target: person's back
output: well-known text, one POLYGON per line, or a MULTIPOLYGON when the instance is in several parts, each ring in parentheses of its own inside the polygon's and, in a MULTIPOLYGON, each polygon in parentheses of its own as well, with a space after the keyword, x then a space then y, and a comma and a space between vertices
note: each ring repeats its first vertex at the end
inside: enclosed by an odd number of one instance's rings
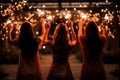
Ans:
POLYGON ((68 60, 70 53, 71 53, 70 48, 68 32, 67 25, 66 27, 64 23, 59 23, 61 24, 58 24, 56 28, 54 33, 54 37, 53 42, 55 42, 51 45, 53 58, 52 67, 50 69, 49 73, 47 77, 47 80, 74 80, 70 67, 68 60))
POLYGON ((106 80, 105 72, 104 70, 103 63, 101 57, 103 47, 105 43, 105 39, 104 37, 100 37, 99 34, 96 24, 93 22, 89 22, 86 28, 85 35, 86 36, 79 36, 79 40, 81 47, 83 58, 83 62, 81 72, 80 80, 106 80))
POLYGON ((19 54, 19 61, 17 75, 17 80, 43 80, 43 77, 41 71, 40 57, 39 55, 38 48, 39 42, 37 41, 41 41, 34 37, 34 35, 33 30, 31 25, 29 24, 31 23, 25 22, 24 22, 21 27, 20 30, 20 32, 19 39, 13 40, 15 39, 12 39, 10 31, 9 32, 9 43, 11 44, 18 43, 17 47, 18 46, 20 48, 21 54, 19 54))
POLYGON ((65 30, 65 26, 61 26, 59 30, 58 31, 57 35, 58 35, 56 38, 55 43, 52 47, 53 56, 53 60, 56 61, 57 61, 58 64, 59 62, 61 63, 64 62, 62 63, 68 62, 68 58, 71 51, 70 52, 71 48, 70 50, 70 45, 68 44, 68 40, 66 39, 67 35, 67 32, 65 30), (54 60, 54 59, 55 59, 56 60, 54 60))
POLYGON ((28 23, 24 23, 21 27, 20 32, 21 30, 19 38, 19 47, 21 51, 22 56, 28 57, 34 55, 38 49, 38 44, 37 40, 34 36, 32 28, 30 24, 28 23))

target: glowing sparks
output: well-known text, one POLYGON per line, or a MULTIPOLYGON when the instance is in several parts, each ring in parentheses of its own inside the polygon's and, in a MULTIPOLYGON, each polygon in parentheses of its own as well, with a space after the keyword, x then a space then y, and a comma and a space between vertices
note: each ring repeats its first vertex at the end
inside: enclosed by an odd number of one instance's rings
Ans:
POLYGON ((50 14, 47 18, 47 20, 50 20, 50 22, 53 18, 50 14))
POLYGON ((104 19, 107 20, 109 19, 108 15, 106 13, 104 19))
POLYGON ((37 9, 37 12, 38 16, 44 16, 45 14, 45 12, 39 9, 37 9))
POLYGON ((107 15, 106 13, 104 19, 110 21, 112 21, 113 17, 114 18, 112 14, 109 12, 107 15))
POLYGON ((69 13, 65 15, 65 19, 69 19, 71 17, 71 13, 70 15, 69 13))
MULTIPOLYGON (((21 10, 24 9, 25 4, 26 6, 27 0, 22 0, 18 2, 13 3, 15 4, 9 4, 4 10, 4 5, 0 5, 1 10, 0 11, 0 12, 3 18, 4 17, 8 16, 8 18, 0 25, 2 25, 4 29, 6 29, 6 25, 10 23, 14 26, 19 30, 21 25, 23 21, 29 21, 31 23, 36 25, 38 21, 38 18, 42 18, 41 17, 45 19, 46 21, 49 20, 50 22, 54 21, 54 20, 58 15, 60 19, 65 18, 66 21, 65 21, 67 25, 67 20, 69 19, 73 19, 73 22, 78 22, 80 18, 84 19, 85 22, 84 23, 88 22, 89 20, 93 20, 95 22, 99 24, 102 20, 106 20, 108 22, 107 25, 110 24, 111 26, 114 25, 113 21, 115 13, 117 13, 117 17, 119 18, 118 24, 120 25, 120 14, 119 16, 120 11, 118 10, 112 10, 114 11, 107 9, 109 8, 101 9, 100 13, 95 12, 95 14, 93 9, 92 9, 87 12, 86 10, 86 12, 79 10, 77 10, 79 9, 75 7, 74 6, 72 11, 69 10, 69 8, 65 8, 65 10, 62 10, 58 11, 60 10, 51 11, 44 9, 48 6, 42 5, 41 4, 41 8, 39 8, 36 10, 32 12, 27 12, 27 13, 25 12, 22 14, 21 10), (19 13, 18 10, 19 12, 20 10, 20 14, 16 14, 19 13)), ((113 39, 115 37, 110 30, 111 29, 109 26, 105 27, 108 35, 109 37, 110 35, 113 39)), ((81 7, 85 8, 89 6, 85 5, 79 4, 81 5, 77 5, 81 8, 81 7)), ((29 7, 28 5, 28 9, 34 9, 34 6, 30 5, 29 7)), ((120 6, 116 5, 113 7, 117 8, 120 6)), ((99 27, 99 32, 101 32, 101 27, 99 27)), ((39 33, 38 31, 34 33, 36 33, 37 36, 39 33)), ((96 5, 96 6, 100 6, 97 2, 96 5)), ((108 0, 105 1, 108 3, 108 0)), ((76 25, 76 29, 78 28, 76 25)), ((7 39, 5 38, 1 40, 7 39)))
POLYGON ((81 16, 83 19, 86 19, 87 15, 86 17, 86 14, 82 13, 81 16))
POLYGON ((12 23, 11 22, 11 20, 7 20, 6 24, 12 23))

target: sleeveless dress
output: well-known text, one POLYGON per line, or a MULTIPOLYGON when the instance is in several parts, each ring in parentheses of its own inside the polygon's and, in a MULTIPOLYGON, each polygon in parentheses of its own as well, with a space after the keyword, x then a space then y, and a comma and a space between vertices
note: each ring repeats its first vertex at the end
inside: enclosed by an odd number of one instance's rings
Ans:
POLYGON ((103 37, 101 37, 100 42, 101 40, 101 45, 100 43, 101 47, 97 50, 94 50, 94 49, 98 49, 94 47, 97 47, 95 46, 90 48, 94 51, 92 51, 89 49, 88 48, 85 42, 85 40, 82 36, 80 39, 80 40, 82 52, 83 58, 82 68, 81 71, 80 80, 106 80, 106 77, 104 68, 103 63, 101 57, 102 49, 105 42, 105 38, 103 37))
MULTIPOLYGON (((25 55, 21 53, 19 57, 18 71, 17 74, 17 80, 43 80, 43 76, 41 72, 41 67, 40 58, 39 51, 37 48, 37 52, 36 50, 35 54, 28 56, 29 57, 23 56, 25 55)), ((28 52, 27 54, 29 54, 28 52)))
POLYGON ((52 51, 53 55, 52 53, 53 57, 53 61, 51 65, 51 67, 49 73, 47 77, 47 80, 74 80, 71 70, 70 66, 68 61, 70 52, 70 46, 69 45, 65 45, 64 43, 64 45, 59 42, 60 43, 54 43, 56 44, 52 46, 52 51))

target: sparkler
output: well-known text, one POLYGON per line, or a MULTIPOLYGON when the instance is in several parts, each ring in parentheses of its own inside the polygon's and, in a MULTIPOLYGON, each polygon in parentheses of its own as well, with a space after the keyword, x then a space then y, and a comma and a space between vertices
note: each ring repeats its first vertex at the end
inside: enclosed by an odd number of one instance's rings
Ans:
POLYGON ((86 20, 87 17, 86 14, 82 13, 81 16, 82 18, 86 20))
POLYGON ((71 16, 71 14, 69 13, 65 15, 65 19, 69 19, 71 16))
MULTIPOLYGON (((112 11, 112 15, 108 9, 101 9, 101 13, 92 13, 95 11, 93 10, 88 11, 88 13, 85 13, 81 11, 76 9, 77 8, 72 8, 74 9, 73 12, 73 13, 67 9, 59 11, 60 10, 55 10, 55 13, 54 10, 52 14, 52 11, 45 10, 44 8, 48 6, 42 5, 42 9, 37 9, 35 13, 37 13, 37 16, 42 17, 44 17, 46 21, 48 21, 52 22, 56 17, 57 16, 59 16, 60 19, 63 19, 63 17, 66 21, 63 22, 67 23, 67 20, 71 18, 71 19, 74 18, 77 20, 79 20, 79 18, 81 18, 85 20, 86 21, 91 20, 89 19, 94 19, 92 20, 99 23, 102 18, 100 17, 102 12, 102 14, 105 14, 104 18, 103 16, 104 20, 108 21, 108 23, 111 23, 112 22, 114 17, 113 14, 114 13, 116 12, 114 11, 112 11), (72 15, 76 14, 75 15, 75 16, 72 15)), ((15 15, 18 13, 15 13, 23 9, 27 2, 27 0, 21 0, 23 1, 16 2, 13 4, 9 4, 7 8, 6 9, 2 9, 5 7, 2 5, 0 7, 1 8, 0 12, 2 16, 3 17, 8 16, 7 22, 6 20, 0 25, 4 28, 6 28, 6 25, 10 23, 14 25, 19 24, 20 21, 20 25, 19 25, 16 27, 20 26, 23 21, 22 19, 26 19, 27 20, 31 23, 37 23, 37 19, 33 19, 34 16, 35 18, 36 14, 32 13, 31 14, 26 16, 26 13, 22 13, 25 15, 20 16, 22 15, 15 15)), ((110 32, 110 28, 108 27, 105 29, 110 32)), ((119 19, 119 21, 118 23, 120 24, 119 22, 120 22, 120 17, 118 14, 117 16, 119 19)), ((34 8, 33 6, 29 6, 28 9, 34 8)), ((116 8, 118 8, 118 5, 116 5, 116 8)), ((120 11, 117 11, 117 13, 120 13, 120 11)), ((111 34, 109 36, 112 34, 110 33, 107 34, 111 34)), ((80 7, 82 6, 81 4, 80 7)))
POLYGON ((53 17, 54 16, 48 15, 50 16, 47 16, 46 20, 52 21, 53 17))
POLYGON ((6 23, 7 24, 11 23, 11 20, 7 20, 6 23))

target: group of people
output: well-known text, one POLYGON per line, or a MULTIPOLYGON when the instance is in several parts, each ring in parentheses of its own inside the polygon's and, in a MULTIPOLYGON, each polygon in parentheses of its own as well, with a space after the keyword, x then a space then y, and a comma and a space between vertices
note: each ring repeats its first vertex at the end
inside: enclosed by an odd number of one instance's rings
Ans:
MULTIPOLYGON (((11 33, 13 29, 11 25, 8 25, 8 39, 10 44, 18 46, 20 49, 21 53, 19 56, 19 61, 17 75, 16 80, 44 80, 44 76, 43 76, 41 68, 40 58, 39 47, 40 49, 42 45, 46 43, 51 47, 52 53, 52 59, 53 59, 47 78, 47 80, 75 80, 72 73, 69 62, 68 62, 71 51, 71 49, 77 42, 76 34, 75 34, 73 26, 73 22, 70 20, 68 20, 68 23, 62 22, 57 23, 54 32, 52 36, 49 37, 52 39, 48 39, 49 31, 52 26, 49 22, 45 24, 45 20, 43 19, 41 19, 42 27, 42 35, 38 37, 35 36, 32 26, 29 22, 25 22, 21 25, 19 37, 18 39, 13 39, 11 33)), ((78 41, 81 47, 83 58, 82 67, 81 71, 80 80, 106 80, 106 77, 104 68, 103 63, 101 58, 102 50, 104 46, 106 38, 104 27, 104 25, 102 29, 102 34, 100 35, 96 24, 92 21, 88 22, 87 26, 85 28, 85 33, 83 36, 83 27, 82 29, 83 24, 83 20, 81 19, 78 23, 79 30, 78 31, 77 38, 78 36, 78 41)))

